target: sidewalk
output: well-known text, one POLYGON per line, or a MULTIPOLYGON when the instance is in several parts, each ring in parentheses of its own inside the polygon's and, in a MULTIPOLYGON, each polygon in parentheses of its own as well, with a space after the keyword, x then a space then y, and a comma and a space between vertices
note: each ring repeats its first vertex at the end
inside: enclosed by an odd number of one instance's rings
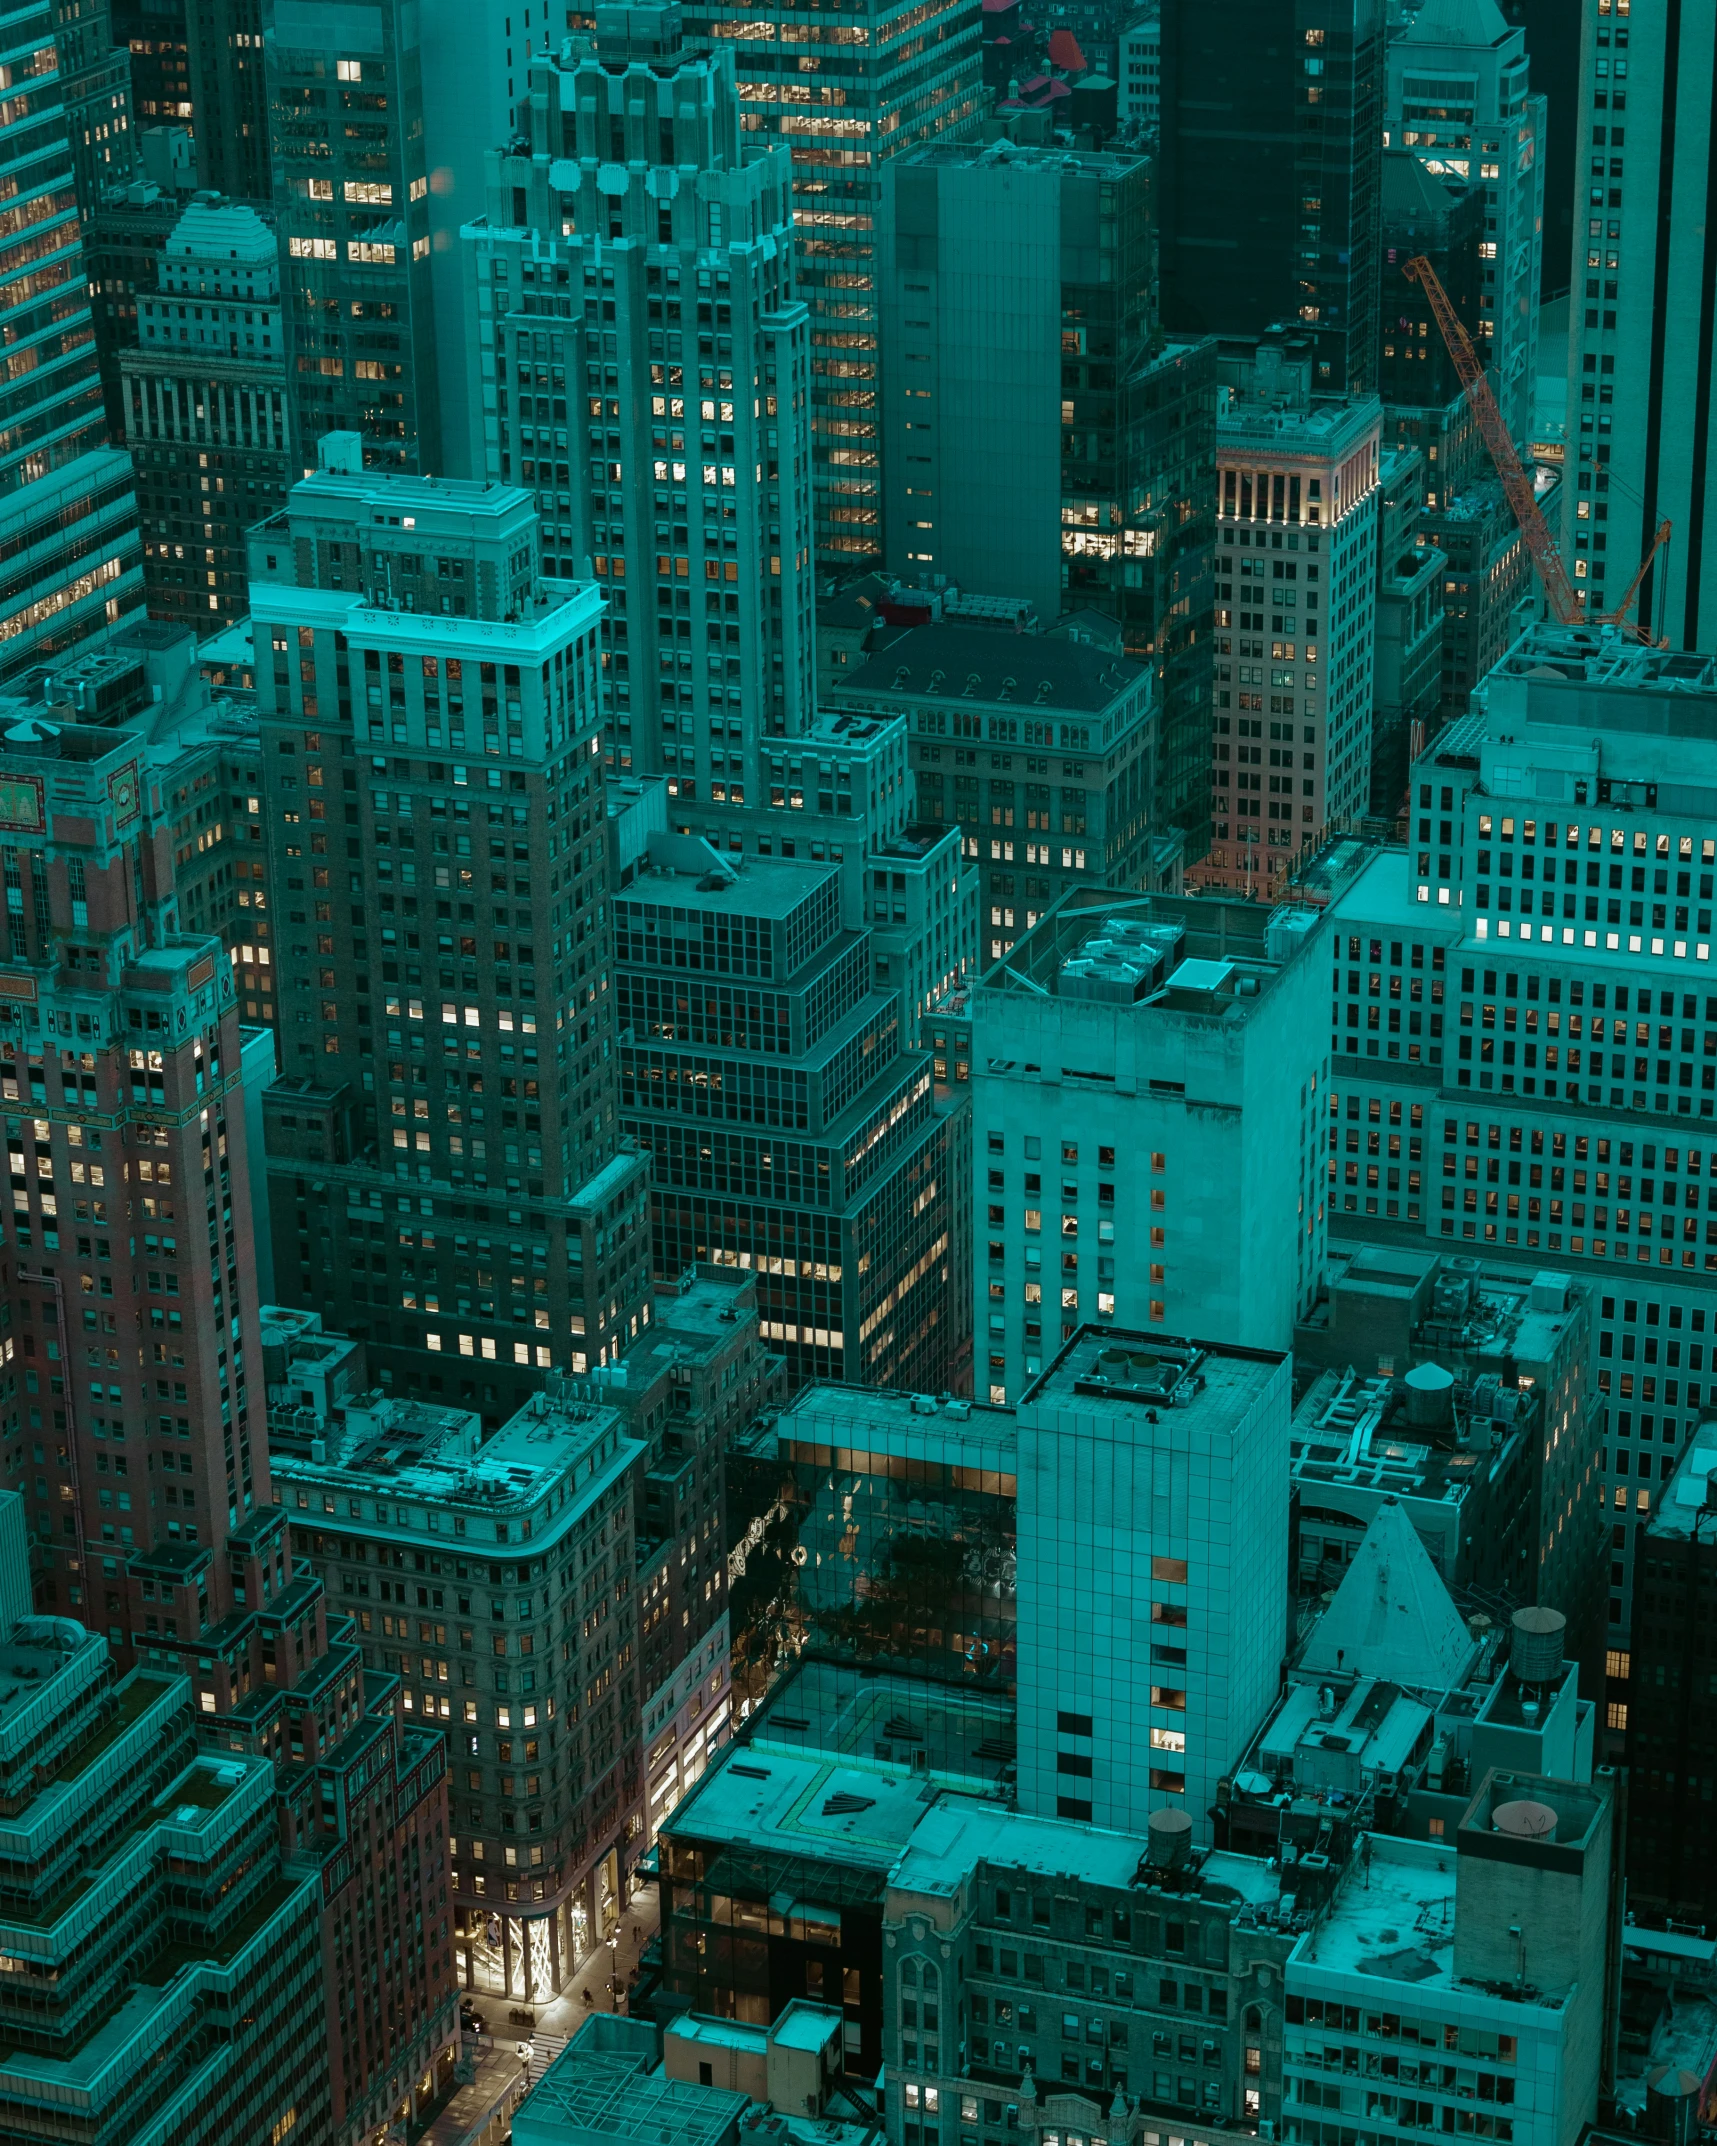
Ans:
POLYGON ((530 2041, 537 2051, 528 2076, 533 2083, 592 2012, 616 2009, 608 1985, 611 1970, 621 1986, 620 2011, 625 2011, 624 1994, 629 1976, 638 1967, 642 1950, 656 1930, 659 1914, 659 1893, 653 1885, 632 1903, 618 1930, 619 1946, 612 1955, 606 1944, 597 1947, 572 1977, 563 1996, 535 2004, 536 2030, 513 2027, 506 2016, 515 2001, 481 1992, 471 1993, 478 2010, 496 2033, 481 2038, 475 2080, 461 2085, 420 2137, 419 2146, 497 2146, 505 2130, 504 2120, 520 2097, 526 2078, 517 2053, 519 2042, 530 2041), (492 2127, 493 2140, 483 2134, 492 2127))

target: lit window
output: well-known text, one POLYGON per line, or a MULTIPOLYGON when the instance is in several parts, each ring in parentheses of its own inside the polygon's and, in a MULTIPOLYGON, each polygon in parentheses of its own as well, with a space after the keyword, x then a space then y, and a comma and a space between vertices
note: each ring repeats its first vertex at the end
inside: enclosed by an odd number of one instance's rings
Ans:
POLYGON ((1631 1673, 1631 1657, 1628 1651, 1611 1650, 1606 1653, 1606 1675, 1612 1679, 1627 1680, 1631 1673))
POLYGON ((1606 1721, 1609 1729, 1625 1732, 1628 1722, 1628 1708, 1625 1702, 1610 1702, 1607 1708, 1606 1721))

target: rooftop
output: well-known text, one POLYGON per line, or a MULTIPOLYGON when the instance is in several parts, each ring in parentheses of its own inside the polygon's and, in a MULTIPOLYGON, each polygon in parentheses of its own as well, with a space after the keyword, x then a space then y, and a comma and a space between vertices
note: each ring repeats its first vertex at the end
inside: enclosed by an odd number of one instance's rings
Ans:
POLYGON ((668 1365, 715 1358, 756 1321, 756 1276, 749 1270, 700 1265, 687 1271, 678 1285, 659 1286, 652 1297, 653 1321, 622 1359, 578 1381, 585 1394, 646 1389, 668 1365))
POLYGON ((650 834, 647 862, 614 898, 618 910, 664 908, 783 921, 794 914, 822 881, 839 878, 838 864, 762 856, 718 854, 696 838, 650 834))
MULTIPOLYGON (((1139 151, 1019 144, 1005 138, 992 142, 936 142, 910 152, 908 162, 957 167, 1002 165, 1060 173, 1086 174, 1110 180, 1150 163, 1148 156, 1139 151)), ((1043 85, 1047 78, 1038 76, 1020 86, 1024 92, 1043 85)))
POLYGON ((1021 1415, 1051 1410, 1103 1415, 1164 1428, 1172 1436, 1190 1438, 1220 1436, 1260 1399, 1277 1377, 1286 1360, 1282 1353, 1084 1324, 1026 1391, 1021 1401, 1021 1415))
POLYGON ((939 1398, 831 1382, 814 1382, 799 1389, 778 1420, 775 1433, 783 1444, 840 1451, 854 1457, 841 1465, 860 1465, 858 1455, 882 1455, 976 1470, 1013 1470, 1016 1448, 1015 1413, 958 1397, 939 1398))
POLYGON ((1092 642, 1049 634, 1014 633, 943 619, 913 627, 899 635, 834 688, 840 700, 880 696, 916 703, 929 698, 1082 714, 1106 712, 1150 681, 1147 668, 1092 642))
POLYGON ((753 2105, 743 2093, 670 2079, 657 2068, 659 2037, 649 2022, 599 2014, 589 2018, 515 2110, 512 2129, 514 2146, 723 2146, 734 2137, 737 2120, 753 2105))
POLYGON ((353 1503, 352 1493, 385 1493, 391 1498, 421 1502, 429 1526, 428 1508, 452 1505, 495 1513, 533 1505, 566 1480, 583 1486, 608 1471, 623 1449, 637 1450, 623 1435, 619 1411, 536 1394, 485 1443, 478 1416, 373 1392, 330 1421, 323 1458, 284 1451, 274 1456, 277 1473, 300 1489, 317 1484, 353 1503))
MULTIPOLYGON (((890 1886, 904 1892, 947 1897, 981 1864, 1120 1889, 1151 1881, 1149 1838, 1073 1821, 1028 1816, 1012 1808, 960 1795, 947 1795, 929 1810, 890 1874, 890 1886)), ((1280 1892, 1279 1873, 1264 1860, 1223 1851, 1207 1852, 1175 1877, 1213 1901, 1240 1901, 1257 1907, 1276 1902, 1280 1892)))
POLYGON ((854 1757, 906 1765, 925 1780, 980 1788, 1001 1781, 1011 1768, 1015 1752, 1015 1709, 1009 1701, 917 1677, 884 1674, 847 1664, 809 1659, 778 1685, 744 1731, 753 1754, 774 1751, 827 1758, 854 1757))
POLYGON ((1328 1608, 1312 1632, 1297 1666, 1306 1674, 1341 1673, 1380 1677, 1407 1688, 1441 1692, 1463 1681, 1480 1652, 1402 1504, 1391 1497, 1378 1509, 1328 1608))
POLYGON ((1717 1544, 1717 1458, 1717 1422, 1700 1422, 1670 1481, 1660 1495, 1648 1531, 1653 1539, 1687 1540, 1697 1535, 1707 1544, 1717 1544))
POLYGON ((762 1750, 730 1745, 720 1752, 709 1769, 661 1825, 666 1838, 780 1851, 834 1865, 854 1866, 880 1875, 888 1870, 941 1790, 909 1765, 855 1757, 792 1754, 772 1746, 762 1750))
POLYGON ((1247 901, 1152 895, 1120 895, 1101 887, 1072 887, 980 982, 980 991, 1103 1001, 1120 1008, 1241 1021, 1316 926, 1317 912, 1301 907, 1270 911, 1247 901))
POLYGON ((1701 2114, 1709 2107, 1709 2085, 1717 2071, 1717 2003, 1709 1996, 1672 1985, 1653 2023, 1647 2050, 1642 2054, 1629 2050, 1626 2035, 1616 2066, 1614 2094, 1618 2107, 1643 2122, 1650 2103, 1650 2084, 1661 2071, 1690 2074, 1708 2089, 1700 2098, 1701 2114))
POLYGON ((1344 1870, 1326 1913, 1297 1944, 1289 1964, 1290 1987, 1297 1968, 1342 1972, 1399 1983, 1449 1985, 1453 1981, 1457 1857, 1449 1848, 1382 1835, 1367 1835, 1365 1845, 1344 1870))

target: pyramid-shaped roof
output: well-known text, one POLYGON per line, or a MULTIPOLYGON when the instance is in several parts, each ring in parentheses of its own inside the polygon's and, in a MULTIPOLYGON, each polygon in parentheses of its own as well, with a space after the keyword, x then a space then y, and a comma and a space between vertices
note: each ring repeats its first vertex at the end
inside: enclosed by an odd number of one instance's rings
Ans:
POLYGON ((1392 1497, 1378 1509, 1324 1616, 1311 1633, 1298 1667, 1309 1674, 1371 1675, 1409 1688, 1445 1690, 1463 1680, 1478 1649, 1404 1506, 1392 1497))
POLYGON ((1493 0, 1425 0, 1425 4, 1404 19, 1402 41, 1411 44, 1430 43, 1472 48, 1490 48, 1509 36, 1509 26, 1493 0))

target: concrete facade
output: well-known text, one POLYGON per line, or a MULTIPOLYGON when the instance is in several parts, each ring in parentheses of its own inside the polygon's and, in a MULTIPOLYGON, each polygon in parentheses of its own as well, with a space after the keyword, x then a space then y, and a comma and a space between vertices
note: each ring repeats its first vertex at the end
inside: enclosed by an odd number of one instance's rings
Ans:
POLYGON ((1199 878, 1265 899, 1277 893, 1297 856, 1369 810, 1374 710, 1381 411, 1375 399, 1316 394, 1311 339, 1275 337, 1221 345, 1217 370, 1227 392, 1218 422, 1219 532, 1211 798, 1213 843, 1199 878))
POLYGON ((1274 923, 1254 904, 1117 898, 1090 892, 1068 895, 981 984, 973 999, 973 1169, 985 1172, 977 1218, 983 1249, 974 1259, 975 1392, 997 1403, 1014 1402, 1083 1319, 1216 1335, 1250 1346, 1282 1349, 1322 1278, 1323 1202, 1317 1179, 1324 1114, 1324 1056, 1314 1008, 1323 970, 1307 946, 1316 918, 1292 911, 1274 923), (1101 996, 1110 965, 1124 972, 1113 996, 1101 996))
POLYGON ((1084 1819, 1110 1829, 1142 1832, 1152 1811, 1175 1811, 1205 1841, 1218 1783, 1241 1757, 1274 1700, 1286 1638, 1288 1461, 1291 1366, 1286 1354, 1126 1329, 1082 1329, 1024 1395, 1018 1409, 1019 1806, 1031 1816, 1084 1819))

